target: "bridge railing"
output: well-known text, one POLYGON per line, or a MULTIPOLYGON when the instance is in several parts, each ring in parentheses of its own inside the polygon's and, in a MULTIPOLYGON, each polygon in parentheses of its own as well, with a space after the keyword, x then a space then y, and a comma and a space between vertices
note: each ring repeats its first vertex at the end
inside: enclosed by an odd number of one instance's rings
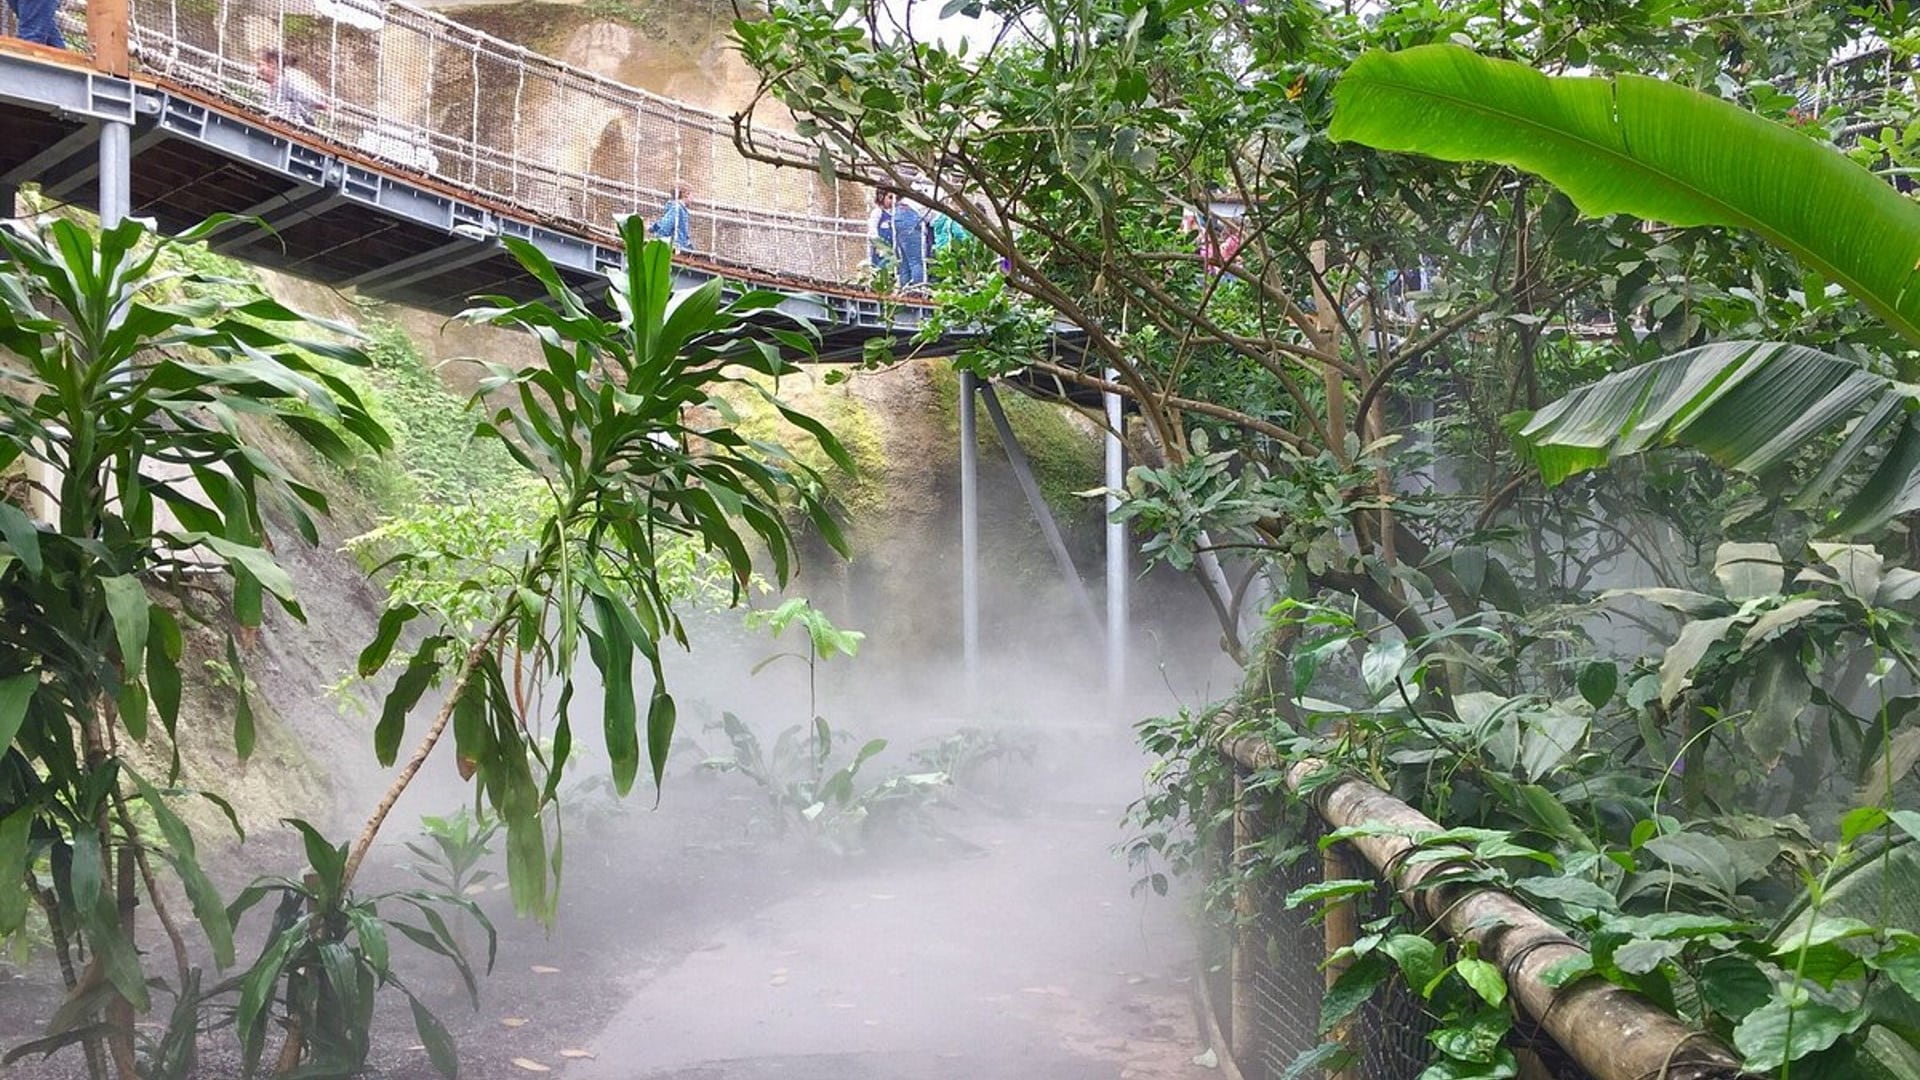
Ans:
MULTIPOLYGON (((372 161, 545 223, 610 240, 616 218, 635 212, 655 221, 674 188, 687 193, 693 253, 721 264, 818 284, 851 284, 860 278, 870 192, 805 170, 782 170, 745 160, 733 147, 731 120, 577 68, 398 0, 130 0, 130 43, 136 70, 178 88, 243 109, 372 161), (271 79, 261 63, 270 53, 282 58, 285 73, 271 79)), ((797 138, 761 131, 756 136, 806 160, 813 153, 797 138)), ((73 3, 62 17, 76 38, 84 35, 84 18, 73 3)))

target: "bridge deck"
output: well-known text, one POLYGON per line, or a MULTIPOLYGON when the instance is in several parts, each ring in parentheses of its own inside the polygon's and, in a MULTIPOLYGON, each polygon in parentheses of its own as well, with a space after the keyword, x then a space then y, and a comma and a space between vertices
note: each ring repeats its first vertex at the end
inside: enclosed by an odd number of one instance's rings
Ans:
MULTIPOLYGON (((47 196, 61 201, 94 206, 98 187, 98 127, 105 120, 132 123, 131 205, 134 215, 154 217, 163 229, 179 230, 219 211, 261 218, 271 229, 236 225, 216 234, 210 246, 231 257, 372 296, 443 313, 459 311, 476 294, 532 297, 543 291, 499 242, 502 235, 523 238, 547 254, 570 283, 590 296, 605 288, 605 269, 621 265, 621 252, 583 229, 567 229, 383 163, 344 147, 154 78, 116 79, 89 70, 82 56, 0 38, 0 187, 36 182, 47 196)), ((716 276, 782 292, 785 312, 808 319, 822 332, 822 359, 857 359, 866 340, 878 334, 910 332, 925 315, 925 308, 821 283, 796 283, 792 276, 692 254, 676 259, 677 273, 688 287, 716 276)))

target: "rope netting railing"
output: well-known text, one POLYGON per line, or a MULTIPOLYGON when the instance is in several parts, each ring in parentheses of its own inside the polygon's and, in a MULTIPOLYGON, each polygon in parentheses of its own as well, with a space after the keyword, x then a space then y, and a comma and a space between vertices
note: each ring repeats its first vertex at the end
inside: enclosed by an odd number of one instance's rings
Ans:
MULTIPOLYGON (((731 120, 565 64, 410 4, 378 0, 130 0, 130 47, 136 71, 174 88, 238 108, 368 161, 545 224, 611 243, 617 218, 636 212, 656 221, 675 189, 686 193, 688 253, 700 259, 774 278, 843 286, 859 281, 871 193, 848 182, 829 182, 817 172, 772 167, 745 159, 734 150, 731 120)), ((71 48, 84 49, 85 14, 70 4, 60 18, 71 48)), ((793 136, 758 129, 755 139, 806 159, 811 147, 793 136)), ((11 8, 0 16, 0 34, 13 34, 11 8)))
POLYGON ((1428 1035, 1436 1028, 1425 1001, 1397 977, 1329 1032, 1320 1028, 1326 989, 1342 969, 1336 957, 1372 923, 1400 904, 1409 925, 1434 938, 1470 947, 1504 975, 1516 1021, 1509 1043, 1530 1080, 1733 1080, 1744 1075, 1729 1051, 1650 1002, 1607 982, 1590 978, 1556 987, 1546 973, 1557 963, 1585 953, 1581 946, 1516 899, 1492 887, 1441 882, 1447 863, 1413 858, 1416 836, 1440 833, 1439 825, 1392 796, 1354 777, 1324 781, 1324 762, 1283 760, 1262 740, 1238 737, 1220 745, 1234 776, 1231 824, 1214 848, 1222 854, 1213 871, 1232 882, 1233 918, 1204 940, 1209 1000, 1237 1073, 1249 1080, 1326 1076, 1340 1080, 1401 1080, 1421 1074, 1433 1057, 1428 1035), (1317 918, 1313 903, 1289 908, 1288 897, 1318 882, 1373 879, 1378 887, 1332 904, 1317 918), (1331 1041, 1343 1044, 1352 1056, 1324 1073, 1305 1056, 1331 1041), (1323 852, 1319 842, 1332 829, 1367 826, 1323 852), (1312 793, 1294 799, 1280 795, 1281 788, 1312 793))

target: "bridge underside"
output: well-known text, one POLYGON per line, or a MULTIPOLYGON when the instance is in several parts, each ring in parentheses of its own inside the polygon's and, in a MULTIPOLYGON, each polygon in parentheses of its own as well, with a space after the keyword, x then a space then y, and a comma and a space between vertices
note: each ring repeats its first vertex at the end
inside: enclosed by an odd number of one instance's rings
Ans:
MULTIPOLYGON (((0 189, 38 182, 44 195, 61 202, 97 206, 100 126, 109 121, 131 123, 131 211, 176 232, 219 212, 257 218, 268 225, 234 224, 211 238, 212 249, 240 260, 397 303, 452 315, 479 294, 531 299, 545 292, 501 244, 501 236, 519 236, 544 252, 573 287, 591 298, 606 290, 605 270, 622 262, 618 249, 490 207, 364 161, 290 136, 273 126, 166 89, 105 76, 49 58, 0 52, 0 189)), ((924 308, 883 304, 879 298, 798 288, 790 284, 754 280, 751 272, 676 261, 677 284, 688 288, 719 275, 783 293, 782 312, 808 320, 821 333, 820 360, 858 360, 868 339, 885 334, 909 335, 925 315, 924 308)))

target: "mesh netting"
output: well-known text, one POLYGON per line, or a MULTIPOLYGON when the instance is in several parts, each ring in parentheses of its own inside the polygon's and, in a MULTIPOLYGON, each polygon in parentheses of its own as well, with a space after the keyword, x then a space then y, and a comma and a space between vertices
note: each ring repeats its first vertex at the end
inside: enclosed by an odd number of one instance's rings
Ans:
MULTIPOLYGON (((1301 1056, 1329 1040, 1318 1032, 1329 947, 1327 928, 1315 919, 1313 904, 1289 910, 1284 901, 1293 891, 1327 878, 1318 842, 1326 827, 1314 813, 1298 805, 1282 808, 1270 805, 1244 808, 1243 829, 1272 869, 1257 875, 1237 893, 1235 925, 1221 930, 1207 944, 1217 1017, 1247 1080, 1280 1080, 1301 1056), (1271 851, 1274 835, 1286 836, 1284 851, 1271 851)), ((1435 1027, 1422 999, 1396 977, 1345 1023, 1345 1040, 1356 1058, 1340 1075, 1341 1080, 1412 1080, 1428 1066, 1432 1052, 1427 1036, 1435 1027)), ((1543 1074, 1559 1080, 1588 1080, 1552 1046, 1529 1042, 1543 1074)), ((1355 898, 1360 924, 1387 915, 1393 897, 1383 882, 1372 892, 1355 898)), ((1373 877, 1370 865, 1350 854, 1336 871, 1343 877, 1373 877)), ((1232 858, 1232 842, 1217 844, 1223 858, 1232 858)), ((1251 780, 1253 773, 1236 764, 1241 780, 1251 780)), ((1317 1069, 1299 1075, 1318 1077, 1317 1069)))
MULTIPOLYGON (((566 65, 416 7, 378 0, 131 0, 130 46, 137 71, 169 85, 331 144, 342 152, 523 217, 610 242, 616 219, 635 212, 655 221, 676 186, 687 193, 692 252, 711 261, 772 277, 835 284, 857 280, 866 251, 866 190, 808 169, 782 169, 745 159, 734 147, 732 121, 566 65), (262 61, 270 56, 282 57, 278 73, 262 61)), ((812 147, 785 133, 755 131, 755 144, 785 157, 813 160, 812 147)), ((71 48, 84 48, 85 16, 82 6, 68 2, 60 15, 71 48)), ((12 11, 0 5, 0 33, 12 34, 12 11)))

